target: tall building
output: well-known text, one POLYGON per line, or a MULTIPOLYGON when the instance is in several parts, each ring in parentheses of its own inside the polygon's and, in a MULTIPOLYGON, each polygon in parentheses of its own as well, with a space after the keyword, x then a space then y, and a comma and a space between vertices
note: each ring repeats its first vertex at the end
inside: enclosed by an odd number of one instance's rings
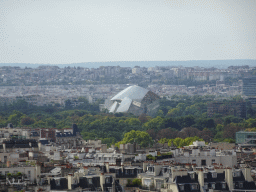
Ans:
MULTIPOLYGON (((256 138, 256 132, 250 132, 242 131, 238 131, 240 132, 236 132, 236 142, 237 144, 241 144, 246 143, 252 140, 255 140, 256 138)), ((250 144, 249 142, 248 144, 250 144)))
POLYGON ((207 113, 208 117, 213 117, 214 114, 228 115, 232 115, 237 117, 246 118, 246 102, 242 101, 228 101, 224 102, 213 102, 208 104, 207 109, 207 113))
POLYGON ((256 96, 256 77, 246 77, 248 78, 243 78, 243 94, 246 96, 256 96))

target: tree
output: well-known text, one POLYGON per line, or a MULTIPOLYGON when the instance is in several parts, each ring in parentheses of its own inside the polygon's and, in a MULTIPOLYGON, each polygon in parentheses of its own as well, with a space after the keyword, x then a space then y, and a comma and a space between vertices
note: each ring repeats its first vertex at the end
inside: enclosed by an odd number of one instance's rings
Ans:
POLYGON ((179 133, 178 136, 183 137, 181 138, 192 137, 197 136, 199 134, 199 130, 195 128, 189 127, 185 127, 187 128, 183 128, 179 133))
POLYGON ((131 144, 135 142, 139 144, 139 145, 143 147, 148 147, 146 146, 152 145, 153 141, 152 139, 147 132, 142 131, 138 131, 132 130, 132 131, 125 133, 124 137, 122 141, 118 143, 118 145, 123 144, 131 143, 131 144))
POLYGON ((138 118, 142 124, 148 121, 149 119, 147 115, 143 113, 144 114, 141 114, 138 118))
POLYGON ((56 123, 54 118, 50 117, 50 118, 45 119, 46 125, 49 127, 56 127, 56 123))
POLYGON ((156 133, 154 129, 151 129, 146 131, 150 136, 151 137, 154 139, 156 139, 156 133))
POLYGON ((157 117, 152 119, 144 124, 143 125, 144 130, 154 129, 158 131, 163 128, 164 128, 164 119, 158 116, 157 117))
POLYGON ((71 109, 72 108, 71 101, 70 99, 69 99, 65 101, 65 108, 67 109, 71 109))
POLYGON ((24 125, 30 125, 34 124, 35 121, 33 121, 35 120, 29 117, 25 117, 21 119, 21 123, 19 124, 24 125))
POLYGON ((177 147, 183 147, 184 140, 181 138, 178 137, 173 140, 173 145, 177 147))
POLYGON ((237 132, 243 129, 243 128, 237 125, 237 124, 232 123, 230 124, 226 126, 225 126, 223 134, 224 139, 225 138, 230 138, 235 139, 235 136, 236 132, 237 132))
POLYGON ((168 143, 169 141, 170 140, 166 138, 162 138, 157 142, 163 144, 165 143, 168 143))
POLYGON ((9 116, 7 121, 10 123, 11 123, 16 126, 19 124, 20 120, 21 117, 25 115, 24 114, 18 111, 14 110, 12 114, 9 116))
POLYGON ((156 134, 156 138, 158 139, 165 138, 172 139, 176 138, 176 137, 178 133, 179 132, 175 129, 169 128, 165 128, 167 129, 163 129, 157 132, 156 134))
POLYGON ((80 158, 78 156, 74 156, 74 159, 77 160, 80 158))
POLYGON ((213 135, 212 131, 206 128, 204 129, 201 131, 200 131, 199 135, 204 141, 209 142, 210 142, 213 137, 213 135))

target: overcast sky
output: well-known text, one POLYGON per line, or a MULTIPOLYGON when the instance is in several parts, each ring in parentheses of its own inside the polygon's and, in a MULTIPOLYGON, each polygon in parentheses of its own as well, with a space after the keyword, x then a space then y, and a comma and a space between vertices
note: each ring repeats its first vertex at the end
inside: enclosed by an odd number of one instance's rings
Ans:
POLYGON ((256 0, 129 0, 5 0, 0 0, 0 63, 37 63, 62 64, 84 62, 119 61, 145 61, 202 60, 237 59, 256 59, 256 0))

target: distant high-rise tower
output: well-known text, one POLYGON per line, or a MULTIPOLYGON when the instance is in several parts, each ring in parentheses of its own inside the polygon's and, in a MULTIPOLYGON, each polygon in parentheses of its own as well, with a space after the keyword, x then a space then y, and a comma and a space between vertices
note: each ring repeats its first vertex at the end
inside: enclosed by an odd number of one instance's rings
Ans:
POLYGON ((76 124, 72 124, 73 134, 75 137, 77 134, 77 132, 79 132, 78 128, 76 124))
POLYGON ((246 96, 256 96, 256 77, 246 77, 248 78, 243 78, 243 94, 246 96))

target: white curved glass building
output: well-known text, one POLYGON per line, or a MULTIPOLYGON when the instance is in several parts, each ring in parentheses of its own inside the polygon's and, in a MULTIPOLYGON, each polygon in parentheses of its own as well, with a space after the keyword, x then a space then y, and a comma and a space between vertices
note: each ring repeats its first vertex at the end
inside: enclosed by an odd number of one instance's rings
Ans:
POLYGON ((118 112, 125 113, 132 113, 135 115, 139 115, 143 113, 145 113, 149 115, 153 115, 156 111, 159 105, 159 99, 160 97, 151 91, 148 90, 139 86, 134 85, 127 88, 120 92, 111 99, 112 104, 108 109, 110 113, 120 113, 118 112))

